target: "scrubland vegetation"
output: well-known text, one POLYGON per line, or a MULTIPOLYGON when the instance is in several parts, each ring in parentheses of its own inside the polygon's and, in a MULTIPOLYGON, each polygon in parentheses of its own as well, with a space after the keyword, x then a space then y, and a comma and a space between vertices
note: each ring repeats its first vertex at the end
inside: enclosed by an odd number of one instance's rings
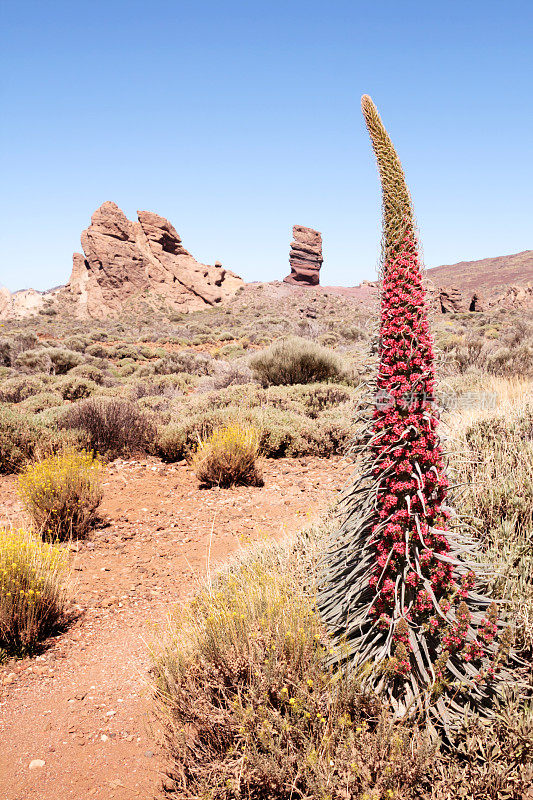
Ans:
POLYGON ((365 671, 351 676, 327 668, 330 643, 317 613, 314 600, 317 565, 335 519, 280 545, 262 545, 232 564, 198 595, 184 614, 181 608, 170 623, 165 646, 154 651, 155 695, 166 746, 171 760, 165 792, 166 797, 255 798, 355 798, 359 800, 416 799, 520 800, 532 780, 533 722, 531 702, 519 699, 511 686, 490 724, 483 723, 474 715, 467 715, 452 752, 441 747, 421 725, 395 723, 386 705, 365 687, 365 671))
MULTIPOLYGON (((231 305, 177 318, 70 323, 43 315, 39 322, 7 323, 0 331, 0 473, 20 473, 20 490, 36 533, 3 532, 0 537, 0 649, 6 654, 33 652, 65 619, 68 551, 57 539, 91 535, 100 500, 99 475, 109 459, 155 456, 169 462, 187 459, 205 487, 261 482, 261 459, 313 455, 326 457, 346 453, 357 431, 353 420, 376 364, 375 312, 350 306, 350 299, 318 295, 316 300, 288 297, 276 304, 277 316, 272 316, 268 287, 247 287, 231 305)), ((344 675, 327 664, 333 645, 315 608, 317 565, 335 518, 283 544, 258 546, 203 588, 189 607, 175 614, 163 642, 154 647, 154 691, 169 764, 165 796, 220 798, 297 798, 389 800, 462 798, 520 800, 532 782, 533 742, 532 702, 510 682, 489 724, 470 713, 451 747, 429 735, 422 722, 395 722, 386 703, 367 687, 364 671, 344 675)), ((533 319, 522 311, 434 316, 440 405, 444 408, 442 433, 449 456, 454 508, 480 542, 480 558, 492 568, 486 587, 515 628, 516 655, 528 665, 533 654, 533 358, 533 319)))
MULTIPOLYGON (((237 419, 257 427, 264 457, 343 454, 351 439, 351 416, 372 371, 371 351, 375 348, 375 327, 371 310, 350 305, 350 299, 324 295, 309 303, 300 297, 276 302, 280 316, 270 314, 272 302, 264 288, 250 286, 234 300, 233 308, 216 308, 175 319, 109 321, 100 324, 77 322, 69 326, 54 317, 43 316, 37 326, 31 321, 7 322, 0 331, 0 472, 14 472, 34 458, 47 456, 69 443, 95 452, 106 459, 152 454, 169 461, 191 457, 199 438, 209 436, 215 428, 237 419)), ((527 314, 511 311, 490 313, 440 315, 435 320, 441 402, 452 405, 467 393, 490 392, 491 382, 500 378, 533 377, 533 320, 527 314)))
MULTIPOLYGON (((354 798, 371 800, 402 799, 521 800, 533 780, 533 705, 510 682, 489 723, 473 713, 467 714, 451 749, 432 739, 423 725, 395 723, 386 705, 365 686, 365 670, 349 676, 327 667, 329 649, 333 646, 316 611, 315 597, 319 560, 338 518, 334 517, 283 544, 258 546, 224 570, 198 594, 184 615, 181 607, 169 624, 164 646, 154 649, 155 689, 159 717, 171 764, 166 784, 167 797, 254 798, 354 798)), ((526 676, 533 656, 533 486, 530 479, 533 468, 532 390, 530 382, 487 379, 490 406, 461 407, 443 415, 452 481, 458 484, 452 495, 461 518, 473 526, 481 544, 482 561, 490 568, 486 589, 498 600, 506 600, 507 621, 515 627, 515 646, 526 676)))

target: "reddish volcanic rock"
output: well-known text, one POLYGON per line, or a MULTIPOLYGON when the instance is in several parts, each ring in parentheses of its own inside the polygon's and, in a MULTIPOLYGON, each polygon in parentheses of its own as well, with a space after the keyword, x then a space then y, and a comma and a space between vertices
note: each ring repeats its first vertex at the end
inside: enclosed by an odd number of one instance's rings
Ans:
POLYGON ((293 230, 293 238, 289 259, 291 270, 290 274, 283 281, 290 284, 313 286, 319 285, 319 272, 323 262, 322 251, 322 238, 320 232, 303 226, 294 225, 293 230))
POLYGON ((462 292, 456 287, 440 287, 438 290, 438 301, 440 305, 440 310, 444 313, 459 312, 468 310, 468 306, 462 292))
POLYGON ((74 315, 101 318, 118 314, 127 308, 133 308, 141 298, 150 306, 166 306, 169 310, 192 311, 220 302, 233 294, 244 283, 238 276, 219 265, 209 266, 199 262, 184 248, 177 232, 168 220, 152 212, 138 211, 138 222, 131 222, 114 202, 106 202, 92 215, 91 224, 80 236, 85 256, 75 252, 71 278, 65 290, 65 300, 74 301, 74 315))

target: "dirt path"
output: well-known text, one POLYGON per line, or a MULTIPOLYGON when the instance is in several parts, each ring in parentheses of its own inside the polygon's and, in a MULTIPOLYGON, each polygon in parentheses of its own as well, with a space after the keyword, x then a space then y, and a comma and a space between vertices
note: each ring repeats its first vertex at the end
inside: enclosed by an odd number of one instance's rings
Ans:
MULTIPOLYGON (((92 534, 91 538, 72 547, 73 593, 80 617, 68 631, 56 638, 40 657, 0 666, 0 800, 62 800, 155 798, 165 764, 150 731, 147 680, 150 663, 146 642, 157 635, 157 623, 164 622, 168 605, 183 602, 194 591, 199 576, 205 575, 208 555, 214 566, 235 550, 262 537, 278 537, 302 527, 333 502, 350 473, 350 467, 339 459, 308 458, 265 462, 265 487, 201 491, 186 464, 167 466, 158 461, 115 462, 106 471, 102 511, 110 524, 92 534)), ((0 523, 21 521, 14 477, 0 478, 0 523)))

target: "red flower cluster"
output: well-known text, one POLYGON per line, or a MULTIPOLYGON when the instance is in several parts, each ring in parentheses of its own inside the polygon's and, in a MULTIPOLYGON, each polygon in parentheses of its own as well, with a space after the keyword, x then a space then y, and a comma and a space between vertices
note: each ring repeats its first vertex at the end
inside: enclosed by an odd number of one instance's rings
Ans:
MULTIPOLYGON (((448 484, 444 473, 442 452, 437 432, 438 419, 434 405, 434 359, 415 235, 410 226, 395 253, 384 265, 380 338, 380 364, 370 446, 373 460, 372 474, 379 487, 379 500, 372 532, 372 544, 376 553, 375 567, 368 584, 377 592, 370 612, 382 628, 393 625, 399 614, 417 628, 422 627, 433 636, 440 628, 441 646, 453 653, 463 649, 466 660, 481 658, 484 653, 482 642, 488 643, 496 631, 493 618, 487 620, 480 633, 480 641, 465 647, 468 624, 456 608, 457 625, 450 626, 445 619, 446 614, 467 595, 473 584, 474 574, 466 575, 459 586, 454 579, 453 565, 445 560, 450 548, 446 533, 448 513, 443 507, 448 484)), ((405 658, 411 651, 408 635, 399 635, 397 624, 392 636, 402 654, 399 674, 406 674, 405 658)))

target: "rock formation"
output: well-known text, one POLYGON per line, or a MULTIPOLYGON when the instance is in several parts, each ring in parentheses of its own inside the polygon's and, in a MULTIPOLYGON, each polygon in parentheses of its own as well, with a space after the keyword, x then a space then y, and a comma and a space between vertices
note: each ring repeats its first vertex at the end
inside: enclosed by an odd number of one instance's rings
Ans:
POLYGON ((233 295, 243 283, 242 279, 222 266, 219 261, 215 266, 208 266, 197 261, 183 246, 180 238, 173 226, 164 218, 151 212, 138 211, 138 222, 131 222, 114 202, 106 202, 93 213, 90 226, 80 235, 84 254, 74 252, 71 277, 67 285, 47 292, 38 292, 32 289, 12 293, 0 287, 0 318, 25 317, 38 312, 65 313, 81 318, 87 317, 100 318, 117 315, 123 312, 154 308, 164 311, 193 311, 218 303, 233 295))
POLYGON ((502 294, 493 293, 489 294, 477 292, 473 293, 467 289, 460 289, 456 287, 436 287, 430 283, 426 287, 429 299, 437 309, 444 313, 461 312, 481 312, 499 308, 514 308, 533 309, 533 286, 529 283, 525 285, 509 285, 502 294))
POLYGON ((439 287, 437 290, 437 298, 442 313, 461 312, 468 310, 468 306, 463 293, 456 287, 439 287))
POLYGON ((474 293, 471 298, 469 306, 469 311, 476 312, 483 312, 485 309, 485 303, 482 296, 478 293, 474 293))
POLYGON ((54 289, 48 292, 40 292, 34 289, 28 289, 17 291, 12 293, 4 287, 0 287, 0 319, 23 318, 35 314, 53 304, 54 300, 59 296, 60 289, 54 289))
POLYGON ((293 239, 290 252, 289 260, 291 268, 291 274, 284 278, 285 283, 307 286, 315 286, 319 284, 319 272, 323 262, 322 251, 322 238, 320 232, 303 226, 295 225, 293 229, 293 239))
POLYGON ((495 300, 494 304, 504 308, 522 308, 533 309, 533 285, 529 283, 524 286, 514 285, 508 286, 504 293, 499 295, 495 300))
POLYGON ((133 308, 140 298, 149 305, 184 311, 197 310, 220 302, 233 294, 244 283, 238 276, 220 266, 209 266, 199 262, 183 247, 180 237, 168 220, 152 212, 138 211, 138 222, 131 222, 114 202, 106 202, 92 215, 91 224, 80 236, 85 256, 78 253, 73 254, 72 276, 66 289, 74 303, 76 316, 102 317, 116 315, 127 308, 133 308))

